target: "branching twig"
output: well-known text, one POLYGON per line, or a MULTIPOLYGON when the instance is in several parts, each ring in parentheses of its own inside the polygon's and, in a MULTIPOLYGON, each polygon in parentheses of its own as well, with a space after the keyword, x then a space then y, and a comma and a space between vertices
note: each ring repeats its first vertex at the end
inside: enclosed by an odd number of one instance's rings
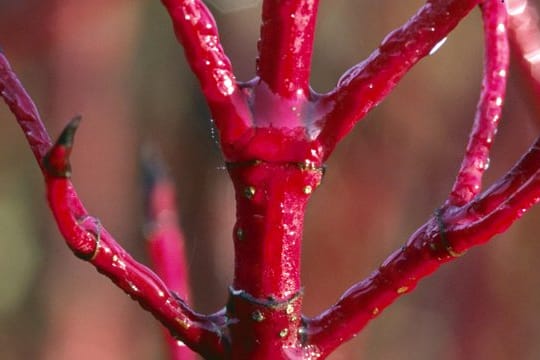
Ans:
POLYGON ((7 104, 14 115, 27 138, 32 151, 43 172, 41 161, 51 147, 52 142, 42 122, 38 111, 34 103, 13 72, 7 59, 1 50, 0 53, 0 94, 7 104))
MULTIPOLYGON (((162 0, 172 19, 178 39, 183 44, 189 64, 198 78, 218 128, 229 174, 235 186, 237 205, 237 218, 234 231, 235 271, 228 304, 223 311, 207 316, 196 313, 174 291, 187 298, 179 229, 171 218, 176 217, 170 186, 166 181, 152 184, 151 219, 157 225, 150 236, 152 256, 162 280, 146 267, 134 260, 84 208, 71 183, 69 157, 80 118, 73 119, 53 146, 33 103, 12 71, 4 55, 0 53, 0 92, 19 122, 45 177, 49 203, 61 232, 76 255, 92 264, 162 322, 174 336, 206 358, 272 359, 324 358, 335 348, 352 337, 399 296, 412 290, 420 280, 473 246, 483 243, 504 230, 540 199, 540 138, 506 175, 480 194, 482 176, 487 167, 489 151, 499 121, 507 74, 508 54, 505 4, 499 0, 429 0, 410 21, 390 34, 370 57, 345 73, 334 90, 321 96, 310 93, 309 80, 314 30, 318 0, 264 0, 257 79, 241 86, 235 80, 232 67, 221 46, 215 22, 201 0, 162 0), (482 2, 486 49, 483 89, 466 153, 455 184, 446 203, 370 276, 347 290, 337 303, 319 316, 302 320, 302 291, 300 272, 300 254, 304 212, 310 195, 321 183, 324 162, 337 144, 361 118, 382 100, 411 68, 434 49, 472 8, 482 2)), ((515 32, 514 40, 519 51, 526 52, 515 32)))
POLYGON ((203 93, 207 101, 216 125, 220 132, 220 139, 225 153, 231 145, 237 141, 249 130, 251 119, 245 97, 237 84, 230 61, 224 52, 220 41, 216 23, 207 7, 199 0, 162 0, 171 17, 177 37, 184 47, 186 57, 193 71, 199 80, 203 93))
POLYGON ((319 104, 320 109, 325 115, 321 120, 322 131, 318 138, 329 152, 336 146, 337 142, 347 134, 358 121, 383 100, 399 81, 416 63, 429 54, 432 49, 450 33, 460 21, 464 17, 478 4, 480 0, 428 0, 426 4, 402 27, 391 32, 382 43, 366 60, 351 68, 342 76, 334 90, 324 95, 319 104))
POLYGON ((464 158, 448 200, 448 204, 459 206, 466 204, 480 192, 482 183, 482 177, 489 165, 489 153, 500 120, 506 89, 506 83, 509 61, 509 51, 507 29, 507 12, 504 3, 497 1, 484 1, 481 5, 485 37, 484 42, 485 46, 484 69, 482 89, 477 111, 464 158))
POLYGON ((92 263, 98 271, 104 274, 158 319, 176 336, 196 351, 208 357, 214 357, 223 353, 224 347, 221 331, 214 319, 197 313, 190 309, 184 301, 175 296, 155 274, 143 265, 135 261, 113 238, 101 225, 98 220, 88 215, 77 195, 70 180, 71 171, 69 161, 74 135, 80 119, 76 117, 63 131, 55 145, 46 150, 45 146, 50 142, 49 137, 36 111, 35 106, 10 68, 6 58, 0 53, 0 94, 8 104, 17 118, 36 157, 42 168, 46 183, 49 204, 54 215, 58 226, 68 245, 77 256, 92 263))

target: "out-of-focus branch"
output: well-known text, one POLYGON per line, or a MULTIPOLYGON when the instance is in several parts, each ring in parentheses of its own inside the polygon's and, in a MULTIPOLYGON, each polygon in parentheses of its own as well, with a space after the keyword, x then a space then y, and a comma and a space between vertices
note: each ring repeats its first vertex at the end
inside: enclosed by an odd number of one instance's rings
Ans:
POLYGON ((428 0, 424 6, 405 24, 400 28, 393 31, 385 38, 380 46, 367 59, 348 70, 340 79, 335 89, 321 97, 319 101, 319 111, 325 113, 320 121, 322 130, 318 138, 326 149, 328 155, 335 146, 338 141, 348 134, 352 127, 372 109, 381 102, 411 68, 434 49, 481 0, 428 0))
MULTIPOLYGON (((145 229, 151 263, 157 274, 165 283, 169 289, 173 291, 187 303, 189 299, 189 280, 187 264, 184 247, 184 237, 178 223, 178 214, 175 199, 175 193, 174 186, 166 174, 160 158, 149 150, 143 153, 143 172, 145 183, 147 222, 145 229)), ((165 334, 171 360, 188 360, 195 359, 194 353, 181 342, 169 334, 165 334)))
POLYGON ((77 256, 92 263, 98 271, 108 277, 119 287, 150 312, 177 337, 194 350, 206 356, 216 356, 224 352, 220 329, 208 318, 191 310, 188 305, 167 287, 163 281, 148 268, 134 260, 113 238, 101 225, 98 220, 90 216, 83 207, 70 181, 70 172, 69 157, 73 143, 73 137, 78 123, 78 118, 69 124, 43 160, 49 204, 61 233, 72 250, 77 256))
POLYGON ((506 90, 506 84, 509 62, 509 50, 507 30, 507 13, 505 4, 497 0, 487 0, 481 4, 484 32, 485 55, 482 89, 470 137, 462 163, 448 200, 449 204, 459 206, 466 204, 480 192, 482 183, 482 177, 489 165, 489 154, 500 119, 506 90))
POLYGON ((527 94, 534 109, 540 115, 540 29, 538 25, 539 18, 537 9, 527 0, 506 0, 509 18, 509 37, 511 46, 519 67, 523 76, 524 81, 528 86, 527 94))
POLYGON ((268 85, 272 92, 286 99, 297 98, 306 98, 309 94, 309 83, 315 26, 319 1, 315 0, 265 0, 263 3, 260 41, 258 45, 259 55, 257 62, 257 73, 261 80, 268 85))
POLYGON ((201 0, 162 0, 170 15, 173 23, 176 35, 184 48, 187 60, 192 70, 199 80, 201 88, 210 108, 213 118, 220 133, 221 142, 224 150, 237 141, 249 130, 251 119, 245 96, 237 84, 230 61, 223 50, 219 37, 217 26, 211 13, 201 0))

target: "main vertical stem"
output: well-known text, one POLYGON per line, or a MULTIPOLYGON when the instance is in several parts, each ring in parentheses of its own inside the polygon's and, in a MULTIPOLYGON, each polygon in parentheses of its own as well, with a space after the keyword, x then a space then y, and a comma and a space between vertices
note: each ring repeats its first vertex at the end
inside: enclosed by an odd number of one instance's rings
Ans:
POLYGON ((257 74, 263 82, 267 84, 273 93, 287 99, 306 98, 309 93, 309 83, 315 26, 319 0, 263 0, 261 32, 260 40, 258 45, 259 55, 257 62, 257 74))
POLYGON ((235 256, 235 274, 228 309, 228 315, 231 320, 230 325, 233 359, 289 359, 300 358, 302 347, 300 336, 302 292, 300 278, 300 255, 305 207, 312 191, 319 185, 322 174, 318 169, 307 168, 295 163, 273 163, 258 161, 229 164, 229 171, 235 187, 237 204, 237 220, 234 230, 235 256))

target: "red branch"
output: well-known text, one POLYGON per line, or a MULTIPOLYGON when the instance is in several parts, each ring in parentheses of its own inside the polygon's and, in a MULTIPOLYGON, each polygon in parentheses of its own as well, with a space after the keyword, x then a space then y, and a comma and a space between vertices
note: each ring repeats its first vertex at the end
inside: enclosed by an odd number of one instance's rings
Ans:
MULTIPOLYGON (((503 99, 508 59, 504 4, 498 0, 482 1, 486 48, 483 89, 466 154, 455 184, 445 204, 367 279, 351 287, 338 302, 322 314, 312 319, 302 319, 302 291, 300 279, 300 255, 304 211, 310 195, 320 184, 323 173, 322 163, 351 128, 389 93, 409 70, 439 44, 480 0, 429 0, 410 21, 387 36, 378 49, 366 60, 347 71, 331 93, 318 96, 309 93, 309 73, 318 0, 264 0, 257 75, 261 78, 239 87, 235 79, 230 62, 221 47, 215 22, 201 0, 162 0, 170 14, 178 38, 184 47, 189 64, 198 78, 220 133, 222 147, 236 192, 237 216, 234 232, 235 262, 234 280, 226 310, 210 316, 197 314, 165 284, 187 296, 187 290, 181 290, 186 275, 179 266, 186 262, 179 258, 171 265, 172 253, 182 254, 178 242, 164 241, 162 230, 177 239, 180 234, 168 215, 176 210, 171 202, 155 204, 153 218, 163 226, 152 235, 155 253, 168 253, 155 263, 165 282, 126 253, 96 219, 89 216, 77 196, 70 180, 69 156, 79 119, 71 122, 53 147, 34 105, 11 70, 5 57, 0 53, 0 93, 16 116, 41 167, 46 181, 49 202, 61 232, 76 255, 90 262, 157 318, 177 337, 195 351, 208 358, 263 359, 323 358, 339 345, 349 339, 399 296, 412 290, 420 280, 473 246, 483 243, 504 230, 540 199, 540 138, 508 174, 479 195, 482 175, 485 170, 503 99), (170 210, 167 216, 158 215, 158 208, 170 210)), ((157 200, 172 199, 171 188, 161 184, 155 188, 157 200), (158 197, 159 189, 167 194, 158 197)))
POLYGON ((257 73, 261 80, 267 84, 273 93, 285 99, 298 98, 306 98, 309 94, 309 83, 315 26, 319 0, 263 0, 262 20, 260 41, 258 45, 259 55, 257 62, 257 73))
POLYGON ((187 345, 204 356, 213 357, 221 355, 224 351, 222 334, 219 327, 221 319, 217 317, 198 314, 188 307, 186 303, 169 290, 163 282, 150 270, 133 259, 113 238, 101 225, 98 220, 88 215, 77 195, 69 178, 71 173, 69 158, 73 143, 73 136, 81 118, 75 118, 65 129, 55 145, 46 150, 49 137, 37 113, 35 106, 12 71, 4 55, 0 53, 0 94, 16 116, 36 157, 42 168, 46 183, 49 204, 54 215, 58 226, 68 245, 77 256, 92 263, 98 271, 110 278, 114 283, 150 312, 187 345))
POLYGON ((477 198, 463 207, 446 207, 436 212, 435 216, 416 231, 402 248, 390 255, 379 268, 366 279, 347 290, 336 304, 320 315, 307 321, 307 343, 315 345, 324 356, 358 332, 371 320, 400 296, 413 290, 420 280, 437 270, 442 264, 453 260, 471 247, 484 243, 496 235, 504 231, 532 206, 540 201, 540 138, 538 138, 529 151, 514 167, 510 172, 477 198))
MULTIPOLYGON (((176 206, 174 186, 165 173, 164 167, 157 156, 146 152, 143 156, 143 164, 147 201, 147 224, 145 230, 148 243, 148 250, 151 262, 157 274, 165 283, 170 290, 174 292, 187 303, 189 302, 189 293, 187 261, 184 248, 184 237, 177 220, 178 214, 176 206)), ((170 360, 188 360, 195 359, 195 353, 185 346, 183 342, 166 333, 165 335, 168 347, 170 360)))
POLYGON ((210 108, 213 118, 220 133, 220 139, 224 152, 227 153, 234 142, 238 140, 249 130, 251 119, 245 97, 237 84, 230 61, 223 51, 215 21, 207 7, 199 0, 162 0, 171 17, 178 40, 182 43, 189 64, 192 70, 199 80, 201 88, 210 108))
POLYGON ((319 106, 325 115, 321 120, 322 126, 322 131, 318 137, 329 153, 344 136, 349 133, 353 126, 382 101, 408 71, 442 41, 472 9, 480 0, 428 0, 424 6, 404 25, 390 33, 378 48, 367 59, 348 70, 340 79, 336 88, 321 98, 319 106))
POLYGON ((485 170, 490 148, 500 115, 505 90, 509 53, 506 28, 507 15, 505 5, 497 0, 487 0, 481 5, 486 35, 486 56, 483 89, 465 157, 447 204, 411 237, 405 246, 391 255, 370 277, 349 289, 334 306, 319 316, 308 321, 308 343, 316 345, 323 354, 327 354, 344 341, 360 331, 369 321, 401 295, 413 289, 421 279, 435 271, 442 263, 450 261, 473 246, 483 243, 504 230, 540 199, 540 190, 538 186, 540 167, 539 142, 535 143, 529 152, 507 175, 479 197, 471 201, 480 191, 481 178, 485 170))
POLYGON ((484 41, 485 47, 485 59, 482 89, 477 111, 464 158, 448 200, 449 204, 459 206, 466 204, 480 192, 482 183, 482 177, 489 165, 489 154, 501 115, 506 88, 506 84, 509 62, 509 49, 507 31, 507 12, 504 4, 497 1, 485 1, 481 6, 485 37, 484 41))
POLYGON ((38 111, 34 103, 12 70, 8 61, 0 48, 0 94, 9 107, 11 111, 15 116, 29 143, 32 151, 41 168, 41 161, 51 147, 52 142, 42 122, 38 111))

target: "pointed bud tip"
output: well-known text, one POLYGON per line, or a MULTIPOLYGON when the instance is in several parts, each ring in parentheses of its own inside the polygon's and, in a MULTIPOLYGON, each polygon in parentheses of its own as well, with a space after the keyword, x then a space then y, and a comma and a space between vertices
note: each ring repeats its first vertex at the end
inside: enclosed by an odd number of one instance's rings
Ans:
POLYGON ((168 179, 169 176, 167 167, 159 150, 155 145, 148 143, 143 146, 141 151, 140 158, 141 169, 143 180, 144 186, 146 189, 150 189, 154 187, 155 183, 168 179))
POLYGON ((76 131, 79 125, 82 118, 79 114, 72 119, 64 129, 57 140, 56 145, 62 146, 70 148, 73 146, 73 142, 76 131))

